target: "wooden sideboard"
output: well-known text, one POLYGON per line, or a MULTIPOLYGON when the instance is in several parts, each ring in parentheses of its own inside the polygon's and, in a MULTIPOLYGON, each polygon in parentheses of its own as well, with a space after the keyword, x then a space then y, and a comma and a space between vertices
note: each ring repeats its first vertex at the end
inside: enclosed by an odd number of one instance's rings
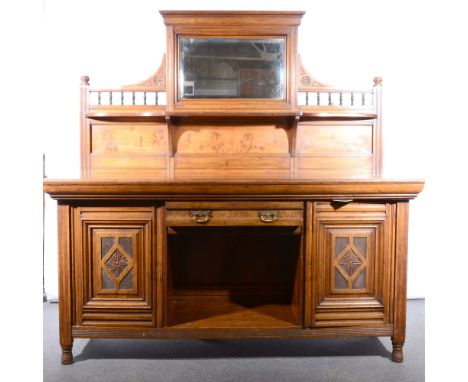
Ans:
POLYGON ((423 189, 423 181, 382 179, 381 98, 381 78, 375 78, 373 90, 343 89, 320 83, 305 70, 297 53, 297 31, 303 12, 207 12, 161 11, 167 27, 167 54, 156 73, 143 82, 118 89, 91 89, 86 75, 81 80, 81 180, 44 180, 44 190, 58 202, 60 340, 63 364, 73 363, 73 338, 302 338, 352 336, 391 336, 393 345, 392 361, 402 362, 405 334, 408 203, 423 189))

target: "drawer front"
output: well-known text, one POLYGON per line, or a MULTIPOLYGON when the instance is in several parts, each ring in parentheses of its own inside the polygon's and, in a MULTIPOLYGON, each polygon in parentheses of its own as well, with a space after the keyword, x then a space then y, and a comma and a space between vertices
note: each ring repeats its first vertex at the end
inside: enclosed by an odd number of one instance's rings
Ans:
POLYGON ((198 226, 202 225, 213 226, 303 226, 303 204, 300 202, 256 202, 252 203, 246 202, 175 202, 166 204, 166 226, 198 226))

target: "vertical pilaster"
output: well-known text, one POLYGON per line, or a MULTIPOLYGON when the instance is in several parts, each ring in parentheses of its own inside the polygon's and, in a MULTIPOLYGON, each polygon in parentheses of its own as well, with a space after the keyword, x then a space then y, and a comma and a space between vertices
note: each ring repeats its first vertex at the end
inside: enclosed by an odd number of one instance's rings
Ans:
POLYGON ((58 248, 59 256, 58 260, 59 272, 59 318, 60 344, 62 348, 62 354, 61 361, 64 365, 73 363, 73 359, 72 348, 73 344, 72 329, 72 309, 73 305, 72 292, 72 267, 70 233, 71 233, 70 224, 70 206, 59 202, 58 207, 58 248))
POLYGON ((374 106, 374 111, 377 117, 374 123, 374 156, 374 177, 381 177, 383 169, 383 155, 382 132, 382 77, 374 77, 374 98, 373 102, 374 106))
POLYGON ((90 126, 88 120, 86 116, 89 110, 89 76, 81 76, 81 92, 80 101, 81 105, 80 110, 80 120, 81 130, 80 137, 81 141, 80 144, 81 162, 80 160, 81 168, 81 177, 85 178, 90 176, 89 170, 90 166, 89 163, 90 149, 89 145, 90 139, 90 126))
POLYGON ((406 316, 407 294, 407 258, 408 236, 408 213, 409 201, 397 202, 396 215, 395 255, 395 279, 394 302, 394 330, 392 338, 393 349, 392 356, 392 361, 399 363, 403 361, 403 348, 406 332, 406 316))
POLYGON ((305 246, 304 250, 305 258, 305 269, 304 314, 304 327, 311 327, 313 321, 312 318, 312 310, 315 305, 315 295, 313 295, 313 291, 312 284, 313 280, 312 267, 313 235, 314 207, 314 202, 306 201, 305 224, 305 246))
POLYGON ((165 206, 159 206, 156 210, 156 273, 152 273, 157 275, 156 280, 156 286, 153 281, 153 286, 156 290, 156 327, 163 327, 165 322, 166 302, 167 265, 166 244, 165 212, 165 206))

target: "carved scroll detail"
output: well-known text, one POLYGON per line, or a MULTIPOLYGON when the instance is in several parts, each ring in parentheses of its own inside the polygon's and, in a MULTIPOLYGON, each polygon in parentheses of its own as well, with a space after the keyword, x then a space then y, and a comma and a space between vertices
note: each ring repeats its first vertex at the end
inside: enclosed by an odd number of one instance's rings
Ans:
POLYGON ((147 91, 160 92, 166 92, 166 55, 164 54, 160 65, 157 71, 151 76, 145 80, 141 82, 134 84, 121 86, 123 90, 147 91))
POLYGON ((320 81, 319 81, 309 74, 309 73, 305 68, 302 62, 301 56, 298 54, 299 70, 299 85, 298 90, 301 92, 316 90, 317 86, 318 87, 330 88, 333 87, 320 81))

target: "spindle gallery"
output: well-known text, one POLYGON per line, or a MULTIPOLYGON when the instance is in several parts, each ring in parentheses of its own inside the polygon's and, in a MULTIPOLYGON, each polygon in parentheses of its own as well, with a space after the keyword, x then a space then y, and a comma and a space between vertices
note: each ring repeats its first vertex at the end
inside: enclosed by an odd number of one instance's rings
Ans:
POLYGON ((307 72, 297 51, 297 35, 303 12, 161 11, 167 29, 166 54, 156 72, 143 82, 114 89, 93 89, 86 75, 81 80, 81 179, 44 180, 44 190, 58 201, 60 341, 63 365, 73 363, 72 347, 74 338, 149 338, 153 339, 296 338, 370 336, 389 336, 393 344, 392 361, 402 363, 406 315, 406 275, 409 201, 417 196, 425 184, 419 180, 387 180, 382 177, 382 126, 381 103, 382 81, 378 76, 367 89, 350 89, 330 86, 317 80, 307 72))

